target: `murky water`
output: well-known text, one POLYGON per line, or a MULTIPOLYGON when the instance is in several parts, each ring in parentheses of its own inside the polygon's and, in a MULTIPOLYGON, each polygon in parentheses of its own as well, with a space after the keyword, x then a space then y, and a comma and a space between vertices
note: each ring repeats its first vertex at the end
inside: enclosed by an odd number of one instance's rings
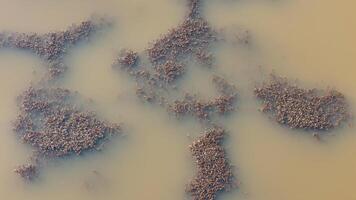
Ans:
MULTIPOLYGON (((183 20, 186 9, 182 0, 130 0, 84 1, 76 0, 54 1, 42 0, 34 2, 19 0, 8 1, 1 0, 0 15, 0 31, 41 32, 62 29, 73 23, 82 21, 93 15, 108 16, 114 20, 115 26, 100 33, 89 42, 71 49, 65 60, 70 69, 58 85, 80 92, 84 97, 93 99, 94 108, 101 116, 111 121, 124 124, 125 136, 117 138, 102 152, 52 163, 43 171, 39 180, 33 184, 24 183, 13 171, 16 166, 27 161, 32 149, 18 141, 11 129, 11 121, 17 116, 16 97, 32 82, 39 81, 45 64, 35 56, 22 51, 0 50, 0 86, 2 93, 0 104, 0 198, 12 200, 35 199, 125 199, 129 200, 148 199, 162 199, 179 200, 187 198, 184 192, 186 184, 194 174, 194 168, 188 146, 193 140, 186 135, 195 135, 202 130, 197 123, 190 121, 179 121, 167 115, 164 109, 140 103, 134 92, 135 83, 127 76, 112 69, 111 65, 120 48, 131 48, 137 51, 143 51, 149 43, 183 20), (98 171, 105 181, 105 186, 93 191, 86 191, 84 183, 94 177, 93 171, 98 171)), ((187 91, 197 91, 206 96, 214 95, 206 79, 212 72, 220 74, 237 86, 240 93, 237 112, 222 121, 230 133, 225 145, 232 163, 236 166, 238 179, 241 183, 239 190, 222 195, 219 199, 279 200, 356 199, 353 187, 356 179, 356 143, 355 128, 351 126, 333 131, 320 142, 301 131, 293 131, 280 126, 258 111, 259 106, 252 94, 255 81, 260 81, 264 74, 272 71, 292 79, 296 79, 311 87, 333 87, 345 94, 351 106, 356 105, 356 84, 353 79, 356 72, 355 47, 356 23, 354 11, 356 2, 348 0, 335 1, 329 0, 289 0, 219 1, 205 0, 204 15, 215 28, 236 31, 247 28, 252 35, 249 45, 219 45, 216 67, 211 71, 192 66, 182 87, 187 91)))

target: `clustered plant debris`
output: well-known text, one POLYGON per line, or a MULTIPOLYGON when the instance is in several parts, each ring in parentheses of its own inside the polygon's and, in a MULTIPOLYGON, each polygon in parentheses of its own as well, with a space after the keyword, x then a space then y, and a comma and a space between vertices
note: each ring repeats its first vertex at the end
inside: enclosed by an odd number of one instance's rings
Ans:
POLYGON ((169 33, 165 35, 160 39, 153 43, 152 47, 148 48, 148 54, 150 61, 154 64, 166 62, 167 60, 176 61, 183 59, 188 56, 207 51, 210 45, 216 38, 214 31, 204 19, 200 18, 188 18, 179 26, 169 31, 169 33))
MULTIPOLYGON (((113 135, 120 133, 120 126, 103 121, 100 121, 94 113, 77 108, 72 100, 74 96, 69 90, 58 88, 32 86, 20 96, 19 101, 20 114, 17 118, 14 124, 14 130, 21 138, 23 142, 28 144, 33 147, 35 151, 30 163, 19 166, 15 171, 17 173, 26 180, 32 180, 38 176, 43 159, 58 158, 73 155, 80 155, 82 152, 92 150, 99 150, 104 143, 113 135)), ((78 24, 74 24, 66 30, 42 34, 34 33, 0 32, 0 48, 9 48, 30 51, 44 60, 48 67, 48 72, 41 83, 45 85, 50 84, 55 79, 59 77, 68 68, 63 60, 69 49, 84 40, 88 40, 90 36, 111 24, 109 21, 103 18, 92 18, 78 24)))
POLYGON ((188 186, 187 191, 196 200, 200 200, 215 199, 217 193, 226 190, 231 186, 232 188, 233 174, 224 150, 221 143, 225 131, 221 128, 216 128, 212 120, 213 116, 219 117, 234 111, 237 98, 237 90, 235 86, 229 83, 224 79, 218 76, 213 76, 212 81, 219 95, 211 100, 205 100, 194 94, 187 94, 182 92, 176 84, 177 80, 184 76, 186 72, 186 64, 189 60, 193 59, 205 65, 211 65, 213 62, 213 55, 210 51, 212 44, 217 41, 217 33, 210 27, 208 23, 200 14, 200 0, 188 0, 189 12, 182 24, 171 30, 153 43, 147 50, 147 56, 148 63, 140 62, 146 60, 140 58, 139 53, 126 49, 122 50, 112 67, 122 69, 135 79, 137 86, 136 95, 144 101, 157 104, 167 109, 167 111, 180 117, 187 116, 191 116, 197 119, 207 127, 215 127, 201 137, 191 145, 191 150, 193 155, 196 159, 198 166, 198 174, 188 186), (172 91, 185 96, 180 100, 172 99, 172 91))
POLYGON ((26 50, 34 53, 43 59, 48 63, 49 71, 50 78, 56 78, 65 71, 67 67, 63 61, 63 56, 65 55, 69 48, 75 45, 80 41, 87 39, 94 33, 98 30, 102 28, 109 23, 104 19, 93 19, 81 22, 80 24, 74 24, 67 29, 68 30, 47 33, 43 34, 31 33, 5 32, 0 33, 0 48, 13 48, 26 50))
POLYGON ((188 15, 189 18, 195 18, 200 17, 200 10, 201 4, 201 0, 188 0, 188 6, 189 10, 188 15))
POLYGON ((237 98, 237 90, 235 86, 230 84, 224 79, 218 76, 213 76, 213 82, 220 95, 209 101, 204 101, 198 98, 196 95, 186 94, 185 95, 183 100, 177 100, 172 103, 168 104, 168 110, 174 113, 178 116, 184 116, 189 115, 194 117, 200 120, 210 120, 212 116, 217 114, 221 116, 225 115, 235 110, 235 105, 237 98))
MULTIPOLYGON (((95 113, 86 111, 73 103, 75 95, 67 89, 57 88, 44 88, 36 89, 31 87, 19 97, 20 114, 14 124, 14 131, 20 137, 24 143, 28 144, 34 148, 36 156, 46 159, 60 158, 65 156, 80 155, 86 151, 100 150, 111 137, 120 133, 122 129, 118 125, 99 120, 95 113)), ((34 164, 29 164, 21 166, 15 171, 24 178, 30 180, 34 179, 38 174, 38 167, 39 161, 34 164)))
POLYGON ((233 188, 237 185, 234 177, 232 168, 229 163, 226 157, 226 153, 221 143, 222 143, 225 133, 224 129, 219 127, 215 127, 207 131, 203 135, 198 138, 189 146, 196 163, 197 167, 197 175, 190 183, 187 187, 187 192, 192 196, 194 200, 214 200, 219 192, 228 191, 233 188))
POLYGON ((255 88, 255 96, 262 101, 263 106, 262 111, 271 114, 278 123, 285 125, 291 128, 320 131, 326 131, 339 126, 343 122, 347 120, 350 116, 348 112, 348 105, 343 94, 335 90, 326 90, 326 91, 315 89, 304 89, 299 87, 295 84, 291 84, 287 79, 272 75, 271 80, 260 87, 255 88))
POLYGON ((212 100, 206 102, 198 99, 198 98, 187 93, 183 100, 177 100, 173 102, 174 103, 169 105, 169 111, 174 112, 178 116, 190 115, 195 117, 200 120, 206 120, 210 119, 213 114, 224 115, 232 111, 236 108, 234 104, 236 100, 234 96, 219 96, 212 100))
POLYGON ((149 58, 153 64, 162 63, 169 61, 173 61, 175 62, 183 59, 188 56, 193 56, 198 53, 207 52, 212 42, 216 41, 217 32, 212 29, 208 23, 204 18, 200 16, 199 11, 200 0, 190 0, 188 1, 190 8, 188 15, 183 22, 176 28, 174 28, 157 40, 147 49, 149 58))
POLYGON ((139 57, 137 52, 135 52, 131 50, 123 49, 120 53, 119 57, 117 61, 123 68, 131 68, 135 66, 138 62, 139 57))
POLYGON ((205 19, 198 15, 199 1, 188 1, 191 10, 188 12, 196 14, 188 14, 183 23, 176 28, 173 29, 159 39, 153 42, 147 50, 148 63, 144 66, 138 63, 139 59, 138 53, 131 50, 124 50, 120 53, 119 57, 113 65, 114 67, 118 67, 123 69, 136 78, 138 87, 137 90, 138 96, 150 101, 157 98, 154 96, 147 96, 147 94, 154 94, 159 93, 158 90, 170 88, 171 89, 175 87, 175 83, 185 72, 188 59, 193 57, 200 62, 206 64, 212 64, 212 55, 209 50, 213 42, 216 41, 216 33, 209 25, 205 19))
POLYGON ((33 181, 38 175, 38 167, 36 165, 30 164, 25 164, 18 167, 18 168, 14 170, 15 172, 16 173, 20 175, 20 176, 26 180, 31 181, 33 181))
MULTIPOLYGON (((157 103, 164 106, 174 108, 168 101, 167 94, 171 91, 177 91, 176 81, 186 73, 186 61, 192 58, 204 63, 212 63, 213 58, 210 52, 211 44, 217 40, 217 33, 210 27, 208 23, 200 14, 200 0, 188 0, 189 11, 182 24, 171 30, 153 43, 147 50, 147 56, 150 63, 145 64, 139 63, 140 58, 138 53, 127 49, 122 50, 117 60, 114 62, 113 67, 123 69, 129 74, 135 78, 137 85, 136 95, 141 99, 153 103, 157 103)), ((204 104, 210 104, 205 107, 216 107, 220 113, 226 113, 231 107, 236 95, 226 95, 224 94, 209 102, 203 102, 195 98, 187 98, 194 99, 204 104)), ((190 96, 197 96, 195 95, 187 95, 190 96)))
POLYGON ((184 65, 170 60, 169 60, 162 64, 156 65, 154 69, 155 69, 156 73, 155 74, 158 79, 163 81, 166 83, 170 83, 174 81, 179 77, 183 75, 184 71, 184 65))

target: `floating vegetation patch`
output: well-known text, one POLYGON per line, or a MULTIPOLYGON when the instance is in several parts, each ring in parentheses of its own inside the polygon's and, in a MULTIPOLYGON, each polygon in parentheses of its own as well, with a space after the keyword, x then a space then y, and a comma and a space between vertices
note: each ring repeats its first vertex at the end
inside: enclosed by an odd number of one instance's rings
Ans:
POLYGON ((272 76, 271 80, 265 83, 260 87, 255 88, 255 96, 262 101, 263 106, 261 110, 272 115, 275 120, 279 123, 295 129, 315 130, 320 131, 326 131, 334 128, 340 126, 341 123, 347 120, 351 116, 348 112, 348 105, 343 94, 335 90, 304 89, 299 87, 295 84, 290 83, 287 79, 279 77, 272 76))
POLYGON ((201 18, 187 18, 183 23, 176 28, 172 29, 164 36, 153 43, 152 47, 148 48, 148 53, 150 61, 155 64, 158 63, 166 62, 167 60, 176 61, 183 59, 188 56, 207 51, 209 46, 216 38, 215 34, 216 34, 213 30, 205 20, 201 18))
POLYGON ((190 115, 200 120, 207 120, 216 113, 222 115, 234 110, 237 93, 236 88, 221 77, 214 76, 212 81, 220 95, 211 100, 204 100, 195 94, 188 94, 181 92, 175 83, 179 78, 183 77, 186 72, 186 60, 194 58, 201 62, 208 63, 212 63, 213 57, 209 50, 212 42, 216 41, 217 32, 212 29, 204 18, 200 14, 200 1, 194 0, 188 0, 189 13, 182 24, 171 30, 153 43, 147 51, 149 63, 140 63, 139 53, 126 49, 122 50, 112 67, 122 69, 135 78, 137 85, 136 93, 139 98, 150 103, 156 103, 167 108, 168 111, 174 113, 178 116, 190 115), (173 100, 169 98, 173 92, 178 93, 184 98, 173 100))
POLYGON ((162 64, 156 65, 154 69, 156 73, 155 74, 156 77, 164 82, 169 84, 170 83, 174 81, 179 77, 183 75, 184 71, 184 67, 182 64, 169 60, 162 64))
POLYGON ((161 38, 155 41, 147 50, 147 56, 150 63, 139 63, 140 59, 138 53, 131 50, 123 49, 113 65, 114 67, 123 69, 136 79, 138 88, 137 88, 139 96, 144 98, 152 102, 155 97, 152 96, 148 97, 147 94, 158 94, 160 89, 173 89, 177 80, 183 76, 186 71, 187 62, 191 58, 196 58, 199 62, 207 64, 212 63, 212 55, 209 51, 211 44, 215 39, 216 34, 213 30, 203 18, 193 18, 188 16, 184 21, 183 24, 171 30, 161 38))
POLYGON ((176 62, 181 60, 189 56, 193 56, 197 54, 202 54, 202 52, 207 52, 212 42, 216 41, 217 33, 200 14, 200 8, 201 0, 188 0, 189 11, 187 16, 184 20, 182 24, 177 27, 172 29, 167 33, 157 40, 147 49, 148 53, 148 57, 152 64, 163 63, 170 61, 176 62))
POLYGON ((224 138, 225 132, 222 128, 215 127, 207 131, 200 137, 195 140, 191 146, 190 144, 190 149, 195 160, 197 168, 197 174, 187 187, 187 192, 192 196, 194 200, 212 200, 216 199, 218 193, 221 192, 230 190, 232 188, 236 187, 236 181, 233 174, 232 169, 226 157, 226 152, 222 146, 222 142, 224 138))
POLYGON ((28 181, 33 181, 38 175, 38 167, 36 165, 32 164, 25 164, 18 167, 18 168, 14 170, 15 172, 15 173, 19 174, 22 178, 28 181))
POLYGON ((31 33, 5 32, 0 32, 0 48, 13 48, 26 50, 34 53, 43 59, 48 63, 49 71, 50 78, 54 78, 61 74, 65 71, 67 67, 63 62, 63 56, 67 53, 68 49, 79 42, 87 39, 94 33, 98 30, 109 24, 107 20, 101 19, 93 19, 81 22, 80 24, 74 24, 67 29, 68 30, 47 33, 43 34, 31 33))
POLYGON ((178 117, 183 116, 189 115, 194 117, 200 120, 210 120, 212 116, 223 116, 235 110, 237 98, 237 90, 235 86, 230 84, 224 79, 218 76, 214 76, 212 81, 216 87, 217 91, 219 92, 219 96, 216 97, 211 100, 207 101, 201 100, 197 95, 185 94, 184 99, 180 100, 176 100, 168 105, 168 111, 175 113, 178 117))
POLYGON ((209 100, 205 100, 196 94, 187 94, 175 83, 187 73, 186 67, 188 62, 193 59, 206 66, 211 66, 213 62, 213 55, 211 51, 212 44, 217 41, 217 32, 211 28, 207 21, 200 14, 200 0, 188 0, 189 11, 182 24, 174 28, 157 40, 153 42, 147 50, 147 55, 141 55, 148 59, 140 58, 139 53, 126 49, 122 50, 117 59, 113 64, 113 68, 120 69, 126 72, 135 79, 137 86, 136 93, 138 97, 145 102, 159 105, 179 118, 187 116, 193 117, 203 124, 204 127, 214 127, 195 141, 190 147, 198 166, 198 173, 196 178, 187 186, 187 192, 196 200, 210 200, 215 199, 218 192, 225 191, 229 188, 233 187, 233 173, 226 157, 225 152, 221 144, 225 131, 221 128, 217 128, 214 126, 216 117, 221 117, 235 110, 237 97, 237 90, 235 86, 227 82, 224 78, 217 76, 213 76, 212 81, 219 96, 209 100), (171 96, 181 96, 182 98, 175 99, 171 96), (146 64, 143 60, 148 60, 146 64))
POLYGON ((188 6, 189 10, 188 15, 189 18, 195 18, 200 16, 200 10, 201 4, 201 0, 188 0, 188 6))
POLYGON ((120 53, 119 57, 117 61, 117 64, 119 64, 124 68, 131 68, 135 66, 138 62, 139 57, 137 52, 130 50, 123 49, 120 53))
MULTIPOLYGON (((65 156, 80 155, 85 151, 96 150, 101 150, 103 146, 112 136, 119 134, 122 131, 118 125, 109 123, 105 121, 99 120, 95 113, 87 111, 72 103, 75 95, 68 90, 59 88, 44 88, 38 89, 30 88, 22 94, 19 99, 20 114, 14 124, 14 129, 23 142, 35 148, 36 156, 47 159, 60 158, 65 156)), ((15 171, 23 177, 31 181, 37 173, 37 166, 33 165, 27 165, 21 166, 15 171)))
POLYGON ((119 68, 126 70, 129 74, 135 78, 137 85, 136 95, 142 100, 146 102, 159 104, 161 106, 166 108, 170 113, 174 113, 177 117, 192 116, 201 121, 209 121, 212 116, 223 116, 235 110, 237 98, 237 90, 235 86, 229 83, 223 78, 215 75, 212 79, 212 82, 218 92, 218 96, 209 100, 204 100, 196 94, 183 93, 176 87, 172 83, 176 77, 184 75, 181 66, 176 66, 172 63, 168 63, 168 65, 174 65, 174 66, 161 66, 161 69, 156 69, 156 71, 152 73, 150 71, 141 69, 140 66, 134 66, 123 63, 120 66, 120 60, 125 60, 119 58, 114 67, 119 68), (181 99, 171 100, 169 96, 173 92, 178 93, 184 97, 181 99))

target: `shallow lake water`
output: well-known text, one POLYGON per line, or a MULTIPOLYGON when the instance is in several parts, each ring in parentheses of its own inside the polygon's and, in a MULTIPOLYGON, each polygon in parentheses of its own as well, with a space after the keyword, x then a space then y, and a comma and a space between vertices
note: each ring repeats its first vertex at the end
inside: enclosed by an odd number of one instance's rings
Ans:
MULTIPOLYGON (((57 161, 49 164, 34 183, 26 183, 12 171, 15 167, 26 162, 33 149, 21 143, 11 129, 11 124, 17 115, 16 97, 32 83, 37 83, 44 72, 44 63, 40 58, 27 52, 4 49, 0 49, 0 88, 2 93, 0 104, 0 199, 17 200, 71 199, 76 200, 88 199, 161 200, 176 200, 189 199, 185 192, 185 186, 194 175, 194 164, 188 148, 195 136, 202 132, 200 125, 192 120, 179 121, 168 115, 164 109, 140 102, 135 95, 135 83, 124 73, 112 69, 112 64, 121 48, 130 48, 141 53, 153 41, 181 22, 187 9, 183 0, 91 0, 87 1, 77 0, 50 1, 0 0, 0 31, 36 32, 41 33, 64 29, 73 23, 78 23, 94 15, 107 17, 113 20, 114 25, 70 50, 64 59, 69 69, 57 85, 79 92, 84 97, 92 100, 93 108, 102 117, 116 123, 122 123, 125 134, 110 142, 102 152, 57 161), (86 190, 84 184, 97 170, 106 184, 93 191, 86 190)), ((334 1, 330 0, 223 0, 219 1, 205 0, 203 6, 203 15, 215 29, 232 31, 249 30, 250 40, 248 44, 232 44, 228 41, 216 49, 216 62, 213 69, 207 70, 192 63, 188 74, 184 79, 183 88, 188 91, 195 91, 207 96, 213 95, 210 84, 204 82, 214 73, 221 75, 236 85, 239 91, 238 110, 221 121, 229 133, 224 144, 240 184, 239 189, 218 196, 223 200, 311 200, 356 199, 354 188, 356 181, 356 129, 352 124, 332 131, 319 141, 303 131, 291 130, 276 123, 257 110, 261 106, 253 96, 254 83, 262 81, 270 71, 297 80, 308 87, 334 88, 346 95, 352 113, 356 100, 356 83, 354 79, 356 72, 356 23, 354 10, 356 2, 349 0, 334 1)))

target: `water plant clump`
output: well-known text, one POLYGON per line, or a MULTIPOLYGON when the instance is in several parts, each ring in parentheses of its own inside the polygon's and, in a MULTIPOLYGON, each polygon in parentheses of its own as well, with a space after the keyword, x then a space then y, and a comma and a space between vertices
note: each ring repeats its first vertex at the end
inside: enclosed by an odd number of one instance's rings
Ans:
POLYGON ((49 69, 49 73, 50 77, 54 78, 58 76, 64 72, 67 68, 63 61, 63 57, 67 52, 69 48, 75 45, 79 42, 87 39, 95 32, 103 27, 109 23, 103 19, 94 19, 94 18, 82 22, 78 24, 74 24, 65 30, 61 31, 51 32, 43 34, 33 33, 4 32, 0 32, 0 48, 10 48, 26 50, 31 52, 37 55, 46 61, 48 65, 49 69))
POLYGON ((211 46, 217 39, 217 33, 200 14, 201 0, 188 0, 188 14, 180 25, 170 30, 160 38, 153 42, 147 50, 149 60, 153 66, 154 65, 170 62, 182 63, 188 58, 194 58, 200 62, 207 65, 212 64, 213 57, 210 51, 211 46))
POLYGON ((14 170, 14 172, 21 176, 24 179, 28 181, 32 181, 36 178, 38 177, 38 167, 36 165, 32 164, 25 164, 18 167, 18 168, 14 170))
POLYGON ((291 84, 287 79, 275 76, 272 76, 271 80, 265 83, 260 87, 256 87, 254 92, 257 98, 261 100, 263 106, 261 110, 266 113, 270 113, 277 122, 279 123, 295 129, 300 129, 322 131, 326 131, 338 127, 343 122, 347 120, 350 116, 348 109, 348 105, 343 94, 335 90, 304 89, 299 87, 295 84, 291 84))
POLYGON ((236 98, 233 96, 225 96, 221 95, 209 101, 205 101, 200 99, 195 95, 186 94, 183 100, 176 100, 167 107, 169 111, 174 113, 178 117, 190 115, 200 120, 210 120, 212 116, 216 114, 220 115, 224 115, 231 112, 235 109, 235 102, 236 98))
POLYGON ((207 132, 193 143, 190 147, 193 156, 196 160, 198 167, 198 173, 196 177, 187 187, 187 192, 196 200, 211 200, 216 198, 218 192, 226 191, 233 186, 233 174, 224 150, 221 144, 225 132, 222 128, 218 128, 214 126, 215 117, 219 117, 224 116, 235 110, 237 98, 237 92, 236 87, 220 77, 214 75, 212 80, 218 94, 215 98, 207 100, 203 99, 197 94, 188 94, 184 93, 177 82, 188 72, 187 67, 190 61, 196 61, 205 66, 212 66, 214 59, 211 49, 214 43, 218 41, 217 33, 201 15, 200 11, 201 7, 201 0, 188 0, 188 6, 189 10, 183 22, 155 41, 147 48, 143 55, 145 59, 140 59, 137 52, 129 50, 124 50, 113 64, 113 68, 121 69, 131 76, 135 81, 137 86, 136 93, 139 99, 152 104, 157 104, 166 109, 168 113, 172 113, 178 117, 184 117, 189 116, 199 120, 204 127, 215 127, 207 132), (175 98, 180 95, 183 98, 175 98), (143 61, 138 64, 137 60, 143 61))
POLYGON ((173 102, 173 103, 169 105, 169 111, 175 113, 177 117, 182 116, 190 115, 202 120, 204 120, 209 119, 213 109, 213 105, 209 102, 205 102, 201 100, 199 100, 196 96, 188 94, 186 94, 183 100, 177 100, 173 102))
POLYGON ((186 116, 192 116, 198 119, 203 121, 210 120, 213 115, 223 116, 234 111, 236 106, 237 96, 237 88, 233 85, 229 83, 221 77, 215 75, 212 79, 214 85, 219 94, 218 96, 210 100, 203 100, 196 95, 192 95, 187 93, 182 100, 176 100, 172 103, 169 103, 168 108, 169 111, 174 113, 177 117, 186 116))
POLYGON ((217 33, 199 13, 201 3, 200 0, 188 0, 187 2, 189 10, 187 15, 181 24, 170 30, 160 38, 156 40, 150 45, 145 52, 145 56, 147 56, 148 63, 143 63, 137 64, 138 57, 138 53, 128 50, 124 50, 122 51, 113 65, 114 68, 121 68, 136 79, 138 97, 142 98, 151 102, 155 102, 154 99, 160 99, 160 104, 162 104, 162 93, 166 93, 167 91, 176 89, 176 81, 184 75, 186 71, 187 63, 189 59, 194 58, 202 63, 211 64, 213 59, 210 49, 212 45, 216 40, 217 33))
MULTIPOLYGON (((22 94, 19 98, 19 102, 20 114, 14 124, 14 130, 24 143, 28 144, 35 149, 36 155, 48 159, 59 158, 67 156, 80 155, 86 151, 99 151, 111 137, 121 132, 120 126, 105 121, 99 120, 95 113, 78 108, 72 101, 74 94, 68 90, 59 88, 44 88, 36 89, 31 87, 22 94)), ((25 172, 33 168, 20 166, 17 170, 21 176, 29 174, 25 172)))
POLYGON ((211 52, 201 49, 200 49, 195 53, 195 57, 198 62, 199 63, 203 65, 204 66, 209 66, 209 67, 213 65, 214 59, 213 54, 211 52))
POLYGON ((168 60, 166 63, 157 65, 153 70, 147 69, 141 65, 132 66, 127 64, 127 62, 122 62, 129 57, 139 59, 138 54, 130 50, 125 50, 113 65, 113 68, 119 68, 125 70, 130 75, 135 78, 137 86, 136 95, 143 101, 151 103, 157 103, 163 107, 166 107, 168 111, 173 113, 177 116, 185 116, 189 115, 195 117, 200 120, 208 120, 213 115, 218 114, 221 116, 231 112, 235 109, 235 105, 237 98, 237 90, 235 86, 227 82, 224 78, 214 75, 212 79, 213 84, 218 93, 218 96, 210 100, 204 100, 195 94, 184 93, 182 99, 170 100, 169 97, 172 91, 179 93, 179 88, 175 87, 174 82, 179 77, 184 76, 184 66, 168 60))
POLYGON ((187 193, 191 195, 194 200, 212 200, 216 199, 219 192, 227 191, 237 186, 236 181, 233 174, 232 166, 230 165, 226 156, 226 152, 222 146, 222 142, 224 138, 225 133, 224 129, 219 127, 215 127, 205 132, 202 136, 201 136, 194 141, 189 147, 195 160, 197 168, 197 173, 195 177, 187 186, 187 193))
POLYGON ((161 38, 154 42, 151 47, 147 49, 149 58, 152 64, 156 64, 163 63, 169 60, 174 61, 179 61, 187 57, 203 51, 207 51, 210 46, 211 42, 216 40, 215 32, 204 19, 200 18, 187 18, 183 23, 176 28, 171 30, 161 38))
POLYGON ((189 9, 188 14, 188 18, 195 18, 200 16, 200 10, 201 4, 201 0, 188 0, 188 7, 189 9))
POLYGON ((138 62, 139 58, 138 53, 128 49, 124 49, 120 52, 119 57, 117 62, 123 67, 126 68, 130 68, 136 66, 138 62))
POLYGON ((182 76, 185 70, 185 66, 182 64, 169 60, 162 64, 156 65, 154 69, 155 69, 156 73, 155 74, 157 78, 163 81, 168 84, 173 82, 174 81, 179 77, 182 76))

